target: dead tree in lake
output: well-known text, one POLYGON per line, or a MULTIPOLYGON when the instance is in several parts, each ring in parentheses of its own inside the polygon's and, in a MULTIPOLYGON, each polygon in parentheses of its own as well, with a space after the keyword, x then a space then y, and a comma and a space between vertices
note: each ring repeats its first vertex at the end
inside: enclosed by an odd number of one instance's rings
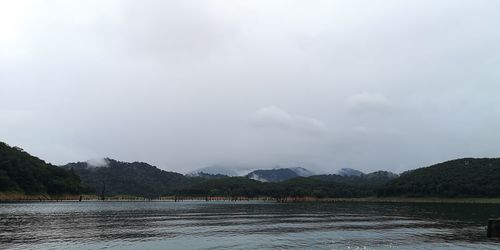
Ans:
POLYGON ((105 192, 106 186, 104 181, 103 183, 103 187, 101 193, 101 200, 104 201, 105 199, 105 192))

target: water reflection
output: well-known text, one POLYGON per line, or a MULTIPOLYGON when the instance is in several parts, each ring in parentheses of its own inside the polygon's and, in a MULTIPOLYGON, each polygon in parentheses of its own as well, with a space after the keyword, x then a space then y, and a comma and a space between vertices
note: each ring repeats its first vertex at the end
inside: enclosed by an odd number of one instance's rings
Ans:
POLYGON ((498 205, 460 204, 374 204, 352 203, 323 204, 319 203, 303 204, 285 204, 250 202, 109 202, 30 203, 0 204, 0 243, 2 247, 17 248, 149 248, 157 248, 180 247, 193 249, 226 248, 293 248, 300 249, 306 247, 331 249, 348 247, 389 248, 393 247, 412 248, 499 248, 500 244, 485 237, 485 227, 488 217, 498 217, 500 210, 498 205))

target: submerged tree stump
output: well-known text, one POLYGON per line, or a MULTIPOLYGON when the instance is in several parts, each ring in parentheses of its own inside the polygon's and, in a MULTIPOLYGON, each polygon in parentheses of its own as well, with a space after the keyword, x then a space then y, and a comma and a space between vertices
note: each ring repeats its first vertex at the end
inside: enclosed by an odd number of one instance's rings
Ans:
POLYGON ((491 238, 494 237, 500 238, 500 219, 489 219, 488 222, 487 237, 491 238))

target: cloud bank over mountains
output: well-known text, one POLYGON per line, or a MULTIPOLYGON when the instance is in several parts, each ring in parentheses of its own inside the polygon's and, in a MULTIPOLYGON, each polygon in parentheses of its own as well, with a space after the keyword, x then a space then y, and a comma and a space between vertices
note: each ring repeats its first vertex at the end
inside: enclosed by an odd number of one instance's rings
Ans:
POLYGON ((500 146, 500 84, 500 30, 500 7, 498 1, 439 1, 421 0, 378 2, 360 0, 348 1, 125 1, 45 1, 2 1, 0 5, 0 139, 12 145, 19 145, 35 155, 56 164, 106 157, 127 161, 144 161, 168 170, 186 172, 203 167, 217 165, 241 167, 284 166, 301 166, 314 170, 353 168, 368 172, 383 169, 397 172, 459 157, 497 157, 500 146))

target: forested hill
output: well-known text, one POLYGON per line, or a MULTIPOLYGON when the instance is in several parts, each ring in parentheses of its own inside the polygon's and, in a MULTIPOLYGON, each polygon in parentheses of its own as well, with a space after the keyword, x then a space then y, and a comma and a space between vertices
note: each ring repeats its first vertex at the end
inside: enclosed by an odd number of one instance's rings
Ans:
POLYGON ((500 196, 500 158, 484 158, 480 159, 468 158, 464 158, 445 162, 428 167, 421 168, 403 173, 400 177, 388 183, 381 188, 378 193, 381 196, 443 197, 496 197, 500 196))
POLYGON ((50 195, 69 194, 80 194, 83 190, 80 184, 80 180, 78 176, 58 167, 47 163, 40 159, 29 154, 20 148, 16 147, 12 147, 0 141, 0 192, 15 192, 27 194, 46 194, 50 195))
POLYGON ((331 182, 335 182, 349 184, 360 186, 361 185, 365 186, 369 186, 375 189, 385 184, 394 179, 398 178, 398 175, 394 173, 386 171, 378 171, 367 174, 365 174, 344 176, 336 174, 326 175, 314 175, 309 178, 325 181, 331 182))
POLYGON ((280 182, 261 182, 245 177, 225 177, 221 175, 210 175, 209 178, 185 176, 179 173, 164 171, 146 163, 138 162, 127 163, 105 158, 99 165, 85 162, 70 163, 61 167, 51 165, 19 148, 0 142, 0 193, 17 192, 17 193, 58 195, 63 194, 78 194, 92 190, 98 195, 112 196, 117 195, 128 195, 155 198, 166 195, 203 196, 209 195, 220 196, 266 196, 278 198, 293 196, 309 196, 321 198, 382 196, 429 197, 500 197, 500 158, 477 159, 469 158, 454 160, 405 172, 399 176, 390 172, 382 171, 356 176, 326 175, 318 175, 306 177, 296 177, 280 182))
POLYGON ((378 185, 355 183, 348 181, 335 181, 316 179, 312 177, 298 177, 280 182, 262 182, 244 177, 226 177, 228 178, 211 179, 207 179, 196 182, 188 188, 179 190, 178 194, 189 196, 217 196, 236 197, 240 196, 251 197, 261 196, 272 197, 278 199, 282 199, 288 197, 306 197, 327 198, 350 197, 364 197, 375 196, 378 185))
POLYGON ((62 167, 75 173, 80 176, 83 184, 94 189, 98 195, 112 196, 115 195, 130 195, 144 197, 157 197, 164 195, 173 194, 176 190, 187 186, 190 182, 197 178, 188 178, 181 174, 162 170, 143 162, 123 162, 111 159, 105 159, 105 164, 101 166, 93 166, 85 162, 70 163, 62 167))

